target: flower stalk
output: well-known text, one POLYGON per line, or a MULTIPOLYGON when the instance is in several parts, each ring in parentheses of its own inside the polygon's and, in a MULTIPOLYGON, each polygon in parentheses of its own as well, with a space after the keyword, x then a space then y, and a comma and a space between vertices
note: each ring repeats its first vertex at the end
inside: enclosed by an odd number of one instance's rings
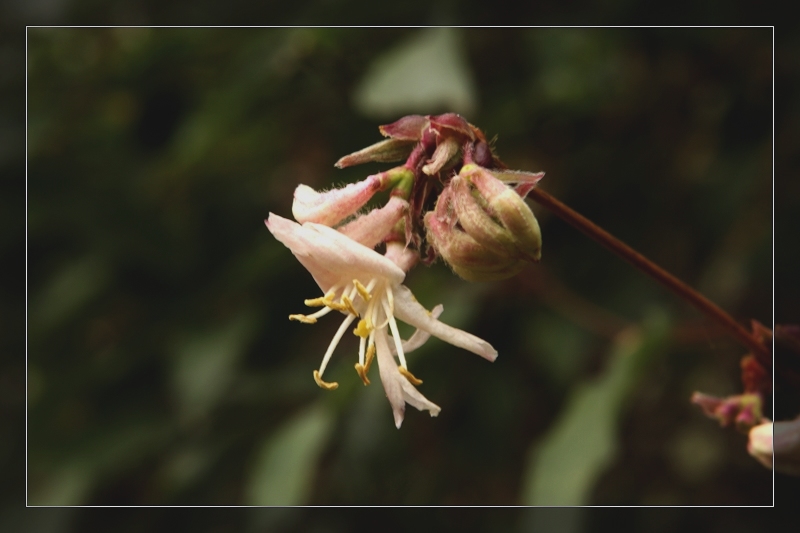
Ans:
POLYGON ((770 359, 769 349, 728 314, 706 297, 591 221, 540 189, 534 188, 529 193, 529 197, 591 238, 595 240, 688 302, 722 327, 735 339, 755 353, 770 359))

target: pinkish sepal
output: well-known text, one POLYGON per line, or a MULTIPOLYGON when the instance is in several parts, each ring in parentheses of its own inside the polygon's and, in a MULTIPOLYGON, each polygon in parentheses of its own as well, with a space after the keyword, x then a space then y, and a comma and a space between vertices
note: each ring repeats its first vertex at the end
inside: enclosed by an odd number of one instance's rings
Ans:
POLYGON ((476 134, 479 130, 466 121, 462 116, 456 113, 445 113, 445 114, 428 117, 430 121, 430 127, 442 136, 447 137, 457 136, 462 140, 467 139, 474 141, 476 138, 476 134))
POLYGON ((379 126, 379 130, 384 136, 399 140, 410 141, 419 141, 422 137, 423 132, 429 125, 429 121, 427 117, 420 115, 408 115, 390 124, 379 126))

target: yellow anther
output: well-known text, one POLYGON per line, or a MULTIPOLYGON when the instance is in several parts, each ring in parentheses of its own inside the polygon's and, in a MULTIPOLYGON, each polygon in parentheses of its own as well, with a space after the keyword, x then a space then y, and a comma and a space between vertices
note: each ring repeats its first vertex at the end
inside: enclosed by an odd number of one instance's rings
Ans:
POLYGON ((365 366, 359 363, 355 363, 355 369, 365 386, 369 385, 370 382, 367 376, 367 370, 365 366))
POLYGON ((308 324, 314 324, 318 321, 316 318, 300 314, 293 314, 288 316, 290 320, 297 321, 308 324))
POLYGON ((375 359, 375 344, 370 344, 367 348, 366 362, 364 360, 364 372, 369 372, 369 369, 372 365, 372 360, 375 359))
POLYGON ((399 365, 398 369, 400 373, 404 376, 414 385, 419 385, 423 383, 423 381, 417 378, 409 371, 405 368, 399 365))
POLYGON ((355 316, 359 316, 358 312, 353 305, 353 304, 349 297, 343 295, 341 299, 343 305, 348 312, 355 316))
POLYGON ((365 357, 365 363, 364 368, 365 373, 368 373, 375 355, 375 344, 370 344, 367 349, 365 357))
POLYGON ((306 306, 313 307, 320 307, 327 306, 332 299, 335 295, 335 293, 331 291, 323 297, 320 297, 312 299, 306 299, 304 302, 306 306))
POLYGON ((353 331, 354 335, 358 336, 362 338, 367 338, 373 329, 366 319, 360 319, 357 326, 353 331))
POLYGON ((365 302, 370 301, 371 295, 364 285, 362 285, 357 279, 353 279, 353 283, 359 294, 365 302))
POLYGON ((337 311, 348 311, 346 307, 342 304, 339 303, 332 300, 327 300, 326 298, 325 303, 325 305, 330 308, 337 311))
POLYGON ((343 295, 340 302, 336 302, 327 294, 324 300, 324 304, 328 307, 334 310, 352 314, 358 317, 358 313, 353 306, 351 301, 348 297, 343 295))
POLYGON ((318 370, 314 370, 313 375, 315 381, 320 388, 327 390, 334 390, 338 387, 338 383, 334 382, 329 383, 322 380, 320 374, 318 370))

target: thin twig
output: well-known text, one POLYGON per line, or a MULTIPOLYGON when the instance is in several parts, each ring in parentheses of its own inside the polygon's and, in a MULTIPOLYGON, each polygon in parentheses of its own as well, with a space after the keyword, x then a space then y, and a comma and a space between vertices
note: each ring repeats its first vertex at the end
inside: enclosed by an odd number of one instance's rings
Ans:
POLYGON ((737 340, 754 352, 763 356, 770 357, 768 348, 723 310, 704 296, 589 220, 539 188, 533 188, 528 196, 588 236, 597 241, 690 303, 720 325, 737 340))

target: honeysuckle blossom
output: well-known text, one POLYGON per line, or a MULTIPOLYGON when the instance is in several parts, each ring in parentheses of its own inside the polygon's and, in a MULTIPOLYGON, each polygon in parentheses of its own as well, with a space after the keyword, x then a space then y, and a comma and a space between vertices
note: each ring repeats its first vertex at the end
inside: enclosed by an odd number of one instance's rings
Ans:
POLYGON ((334 351, 350 327, 355 323, 353 333, 359 338, 358 361, 354 367, 365 385, 369 384, 369 372, 373 360, 377 358, 380 378, 393 410, 395 425, 400 428, 407 403, 436 417, 441 408, 425 398, 414 386, 422 383, 409 371, 405 354, 423 343, 431 335, 493 361, 498 354, 491 345, 475 336, 438 321, 439 306, 431 314, 416 300, 410 290, 402 284, 406 272, 416 261, 416 253, 397 242, 387 243, 387 255, 382 255, 372 249, 378 235, 385 235, 389 224, 393 223, 397 207, 390 201, 385 208, 389 212, 380 223, 350 230, 362 243, 340 231, 319 223, 307 222, 300 224, 271 213, 266 223, 267 227, 278 240, 287 246, 313 277, 324 296, 304 301, 307 306, 322 308, 313 313, 290 315, 290 319, 311 324, 332 311, 342 312, 346 316, 324 354, 320 367, 313 374, 318 386, 333 391, 339 384, 323 381, 323 375, 334 351), (398 319, 417 328, 418 332, 405 344, 401 339, 397 326, 398 319))
POLYGON ((768 420, 761 424, 753 427, 749 432, 748 452, 766 467, 788 475, 800 476, 800 416, 795 419, 788 421, 782 421, 773 423, 768 420))

